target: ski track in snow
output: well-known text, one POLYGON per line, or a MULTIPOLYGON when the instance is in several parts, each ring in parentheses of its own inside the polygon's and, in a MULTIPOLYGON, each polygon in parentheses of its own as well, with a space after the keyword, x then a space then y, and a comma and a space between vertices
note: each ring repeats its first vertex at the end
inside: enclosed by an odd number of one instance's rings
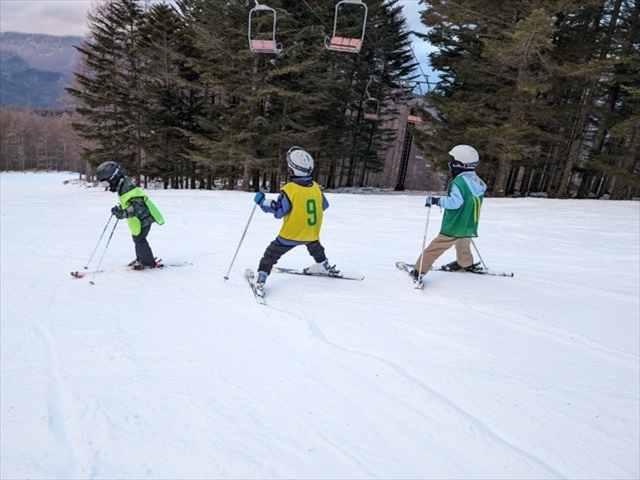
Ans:
MULTIPOLYGON (((308 324, 310 332, 317 340, 352 357, 362 357, 373 361, 372 370, 379 370, 378 363, 388 371, 386 375, 389 389, 395 391, 411 392, 411 396, 417 396, 420 403, 424 403, 432 407, 435 402, 438 413, 447 415, 448 421, 437 420, 445 424, 457 425, 458 434, 469 441, 475 442, 478 435, 482 437, 472 449, 489 448, 495 455, 497 450, 505 450, 501 454, 512 463, 515 457, 528 464, 527 468, 535 477, 560 478, 560 474, 540 459, 533 456, 511 444, 494 432, 478 418, 466 411, 460 406, 416 377, 411 374, 399 364, 392 360, 360 351, 351 350, 328 339, 313 317, 313 311, 309 308, 287 306, 287 309, 278 309, 283 315, 290 316, 308 324)), ((406 401, 402 402, 419 416, 424 415, 423 410, 415 409, 406 401)), ((427 420, 430 423, 436 420, 432 418, 427 420)), ((350 358, 349 363, 358 359, 350 358)), ((466 475, 472 475, 471 471, 466 475)))

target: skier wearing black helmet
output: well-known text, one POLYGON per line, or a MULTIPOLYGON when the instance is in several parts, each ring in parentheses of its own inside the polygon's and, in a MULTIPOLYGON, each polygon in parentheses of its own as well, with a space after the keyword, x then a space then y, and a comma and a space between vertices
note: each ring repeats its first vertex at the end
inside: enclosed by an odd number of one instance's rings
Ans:
POLYGON ((329 203, 316 182, 312 181, 311 175, 314 168, 314 161, 312 156, 300 147, 294 146, 289 149, 286 155, 289 177, 290 181, 281 187, 281 192, 276 200, 265 202, 265 195, 261 192, 257 192, 254 197, 255 203, 259 205, 264 212, 273 214, 276 219, 283 219, 282 225, 277 238, 270 243, 259 263, 258 274, 255 284, 261 293, 265 282, 273 267, 283 255, 298 245, 305 245, 309 253, 314 259, 316 263, 305 269, 308 273, 334 275, 340 272, 330 265, 319 239, 323 218, 323 211, 329 207, 329 203))
POLYGON ((450 152, 449 168, 452 176, 447 195, 442 197, 435 197, 427 196, 425 206, 430 208, 433 204, 445 209, 439 234, 425 249, 418 258, 410 274, 419 281, 423 277, 437 259, 453 245, 456 249, 456 260, 441 268, 448 270, 457 270, 464 269, 470 271, 475 268, 473 256, 470 248, 472 237, 477 237, 477 233, 481 208, 486 188, 485 182, 476 174, 475 169, 479 161, 479 155, 475 148, 468 145, 457 145, 450 152))
POLYGON ((96 170, 97 181, 108 182, 109 191, 117 193, 120 204, 113 207, 110 212, 118 219, 126 219, 130 229, 135 247, 136 259, 128 265, 137 270, 163 267, 156 260, 148 243, 147 239, 152 223, 155 222, 162 226, 164 220, 159 210, 147 196, 142 188, 138 187, 124 176, 122 169, 117 163, 110 161, 101 164, 96 170))

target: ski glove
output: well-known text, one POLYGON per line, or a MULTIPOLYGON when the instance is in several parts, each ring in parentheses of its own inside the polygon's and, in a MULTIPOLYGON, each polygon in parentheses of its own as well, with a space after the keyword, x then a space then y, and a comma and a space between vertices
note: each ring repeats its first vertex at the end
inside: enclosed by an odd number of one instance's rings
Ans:
POLYGON ((126 214, 124 210, 118 204, 111 209, 111 212, 117 219, 121 219, 126 218, 126 214))
POLYGON ((425 206, 430 208, 433 204, 434 205, 438 206, 438 204, 440 197, 436 197, 428 196, 426 197, 425 206))
POLYGON ((265 198, 265 194, 261 192, 257 192, 254 197, 254 202, 259 205, 263 205, 262 204, 265 198))

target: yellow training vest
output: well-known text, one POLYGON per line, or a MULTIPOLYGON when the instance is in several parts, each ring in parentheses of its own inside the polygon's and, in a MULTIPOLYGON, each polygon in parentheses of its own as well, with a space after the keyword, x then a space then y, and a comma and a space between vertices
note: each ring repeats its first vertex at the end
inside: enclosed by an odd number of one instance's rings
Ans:
POLYGON ((307 242, 318 241, 323 217, 323 202, 322 193, 317 183, 313 182, 311 186, 307 187, 299 185, 294 182, 289 182, 281 188, 285 192, 291 203, 291 211, 283 217, 283 222, 278 236, 290 240, 307 242))

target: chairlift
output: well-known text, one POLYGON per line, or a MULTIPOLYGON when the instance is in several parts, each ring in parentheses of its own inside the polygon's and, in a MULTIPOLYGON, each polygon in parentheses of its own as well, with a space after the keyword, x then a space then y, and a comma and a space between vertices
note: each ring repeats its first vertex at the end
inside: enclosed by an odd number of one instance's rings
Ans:
POLYGON ((370 97, 365 100, 364 105, 364 120, 370 120, 374 121, 378 120, 379 104, 379 100, 370 97))
POLYGON ((378 119, 379 108, 380 102, 376 99, 372 97, 369 92, 369 87, 375 78, 376 77, 371 77, 368 82, 366 86, 365 91, 367 97, 364 102, 363 108, 364 112, 363 116, 365 120, 377 121, 378 119))
POLYGON ((411 109, 407 117, 407 122, 410 123, 420 123, 423 121, 421 117, 417 115, 415 115, 413 109, 411 109))
POLYGON ((277 15, 274 9, 265 5, 260 5, 257 0, 254 0, 256 6, 250 10, 248 24, 248 40, 250 49, 252 53, 272 53, 279 54, 282 50, 282 44, 275 42, 277 15), (271 37, 270 39, 260 39, 252 37, 252 23, 256 21, 253 14, 259 11, 264 13, 259 14, 263 17, 267 17, 271 16, 273 19, 271 37))
POLYGON ((366 5, 360 0, 341 0, 335 5, 334 23, 333 32, 331 37, 325 37, 325 46, 328 50, 344 52, 359 53, 361 49, 364 39, 367 16, 368 10, 366 5), (345 9, 351 7, 345 7, 346 4, 354 5, 359 8, 362 7, 363 16, 361 22, 360 37, 346 36, 347 32, 340 36, 338 29, 338 20, 341 19, 345 9), (343 11, 341 14, 341 7, 343 11))

